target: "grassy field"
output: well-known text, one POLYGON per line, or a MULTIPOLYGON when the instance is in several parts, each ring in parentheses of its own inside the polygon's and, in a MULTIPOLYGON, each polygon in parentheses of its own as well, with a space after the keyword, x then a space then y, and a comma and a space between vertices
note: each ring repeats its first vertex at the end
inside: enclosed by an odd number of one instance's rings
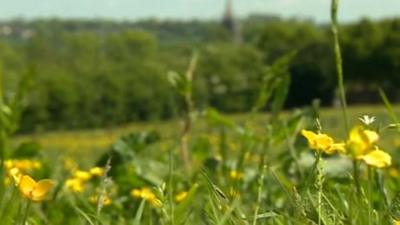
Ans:
MULTIPOLYGON (((177 120, 172 120, 168 121, 144 122, 133 123, 118 127, 107 129, 79 130, 75 131, 61 131, 47 132, 25 135, 20 135, 15 138, 15 144, 27 141, 33 141, 37 142, 42 146, 44 150, 51 150, 62 151, 69 154, 80 156, 80 154, 92 154, 92 152, 103 152, 109 148, 119 137, 134 132, 150 131, 155 130, 159 132, 165 138, 171 138, 179 136, 181 128, 181 121, 177 120)), ((323 108, 320 112, 320 119, 324 130, 334 136, 345 138, 345 130, 342 121, 341 110, 338 108, 323 108)), ((386 124, 390 122, 390 118, 387 113, 383 105, 360 105, 350 107, 348 110, 350 120, 350 124, 356 124, 360 122, 359 118, 364 115, 375 116, 380 124, 386 124)), ((245 124, 248 119, 256 120, 255 123, 259 125, 258 129, 261 129, 267 125, 268 121, 268 114, 258 114, 254 116, 249 114, 235 114, 226 116, 239 124, 245 124)), ((195 121, 193 135, 198 135, 209 130, 206 119, 200 117, 195 121)), ((400 140, 392 139, 390 133, 388 137, 383 139, 385 145, 395 144, 396 146, 400 146, 400 140)), ((395 106, 396 113, 400 111, 400 106, 395 106)), ((285 114, 289 114, 288 110, 285 114)))
MULTIPOLYGON (((351 127, 357 127, 357 135, 351 134, 347 139, 340 110, 331 108, 316 110, 310 107, 291 111, 285 111, 280 115, 254 114, 223 115, 211 110, 193 120, 193 129, 183 135, 180 120, 133 124, 111 129, 53 132, 18 136, 12 139, 13 152, 5 162, 6 173, 5 184, 1 187, 0 216, 8 224, 124 224, 128 225, 151 224, 210 224, 223 225, 288 224, 292 225, 321 224, 387 225, 400 218, 399 172, 400 138, 398 129, 384 129, 391 121, 383 106, 353 106, 347 109, 351 127), (364 124, 358 119, 365 114, 377 117, 373 124, 364 124), (314 138, 306 135, 304 129, 328 134, 314 138), (359 158, 351 151, 368 148, 359 158), (185 146, 190 154, 186 160, 181 151, 185 146), (379 145, 378 155, 367 155, 377 151, 379 145), (315 120, 320 115, 320 126, 315 120), (36 183, 31 177, 35 179, 45 179, 36 183), (13 179, 17 186, 12 185, 13 179)), ((394 110, 399 113, 399 105, 394 110)))

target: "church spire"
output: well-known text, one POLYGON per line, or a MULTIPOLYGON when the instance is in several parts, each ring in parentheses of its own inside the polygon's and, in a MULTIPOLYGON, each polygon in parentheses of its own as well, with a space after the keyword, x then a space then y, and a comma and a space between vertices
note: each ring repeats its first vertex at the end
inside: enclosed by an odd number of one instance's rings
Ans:
POLYGON ((233 4, 232 0, 226 0, 225 12, 224 13, 222 23, 225 28, 230 32, 234 41, 238 43, 241 42, 241 38, 239 29, 236 23, 233 12, 233 4))

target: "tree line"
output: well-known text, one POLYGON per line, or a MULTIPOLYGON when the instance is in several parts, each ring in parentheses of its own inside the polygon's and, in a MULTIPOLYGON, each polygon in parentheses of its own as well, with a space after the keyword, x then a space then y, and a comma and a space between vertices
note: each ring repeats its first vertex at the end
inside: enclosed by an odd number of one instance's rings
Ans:
MULTIPOLYGON (((331 106, 336 97, 334 68, 330 29, 328 25, 318 24, 305 20, 286 20, 275 17, 261 16, 252 16, 239 21, 242 43, 232 42, 232 34, 217 21, 168 21, 148 20, 136 22, 119 22, 95 20, 63 20, 53 19, 29 21, 17 20, 0 22, 0 62, 8 97, 14 95, 15 86, 24 74, 31 73, 33 78, 22 119, 21 132, 52 129, 69 129, 111 126, 129 122, 172 118, 180 115, 182 103, 168 82, 167 75, 169 71, 184 72, 194 51, 198 53, 199 59, 193 85, 196 107, 200 109, 211 106, 225 112, 245 112, 250 110, 259 93, 263 76, 274 61, 291 51, 297 52, 289 67, 291 81, 285 107, 296 107, 309 104, 315 99, 319 99, 323 105, 331 106)), ((399 100, 400 71, 400 18, 375 21, 364 19, 358 22, 341 26, 341 40, 344 62, 344 71, 350 103, 372 103, 380 100, 376 91, 378 87, 382 88, 394 102, 399 100)))

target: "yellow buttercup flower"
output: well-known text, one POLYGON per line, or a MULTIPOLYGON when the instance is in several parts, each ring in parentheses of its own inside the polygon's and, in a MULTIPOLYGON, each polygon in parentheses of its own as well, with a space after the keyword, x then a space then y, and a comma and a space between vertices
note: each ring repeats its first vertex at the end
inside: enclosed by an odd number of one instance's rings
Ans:
POLYGON ((319 133, 318 134, 311 131, 306 130, 302 129, 301 133, 307 140, 310 148, 319 151, 329 154, 332 154, 336 152, 340 152, 344 153, 345 151, 345 144, 343 143, 334 143, 334 140, 329 136, 325 134, 319 133))
POLYGON ((103 176, 104 172, 104 169, 100 167, 95 167, 91 168, 89 172, 90 172, 91 175, 96 176, 103 176))
POLYGON ((22 174, 18 168, 13 168, 8 171, 9 176, 13 178, 15 185, 18 186, 21 180, 22 176, 22 174))
POLYGON ((362 156, 361 157, 361 158, 366 164, 374 167, 381 168, 387 167, 391 165, 391 156, 387 153, 381 150, 377 149, 376 149, 362 156))
POLYGON ((46 197, 46 196, 49 192, 54 186, 55 184, 52 180, 48 179, 44 179, 37 182, 34 179, 27 175, 23 175, 21 178, 19 185, 19 189, 23 196, 35 202, 43 201, 46 197))
POLYGON ((136 198, 141 198, 146 200, 151 204, 156 207, 161 207, 162 205, 162 203, 156 196, 149 188, 143 187, 145 188, 138 189, 134 189, 131 191, 131 195, 136 198))
POLYGON ((241 180, 243 177, 243 173, 240 172, 236 170, 231 170, 229 176, 230 174, 230 178, 234 180, 241 180))
MULTIPOLYGON (((102 196, 102 200, 101 204, 105 206, 107 206, 111 204, 112 202, 111 198, 110 198, 107 196, 102 196)), ((99 199, 98 200, 99 196, 91 196, 90 198, 89 196, 89 201, 92 203, 97 204, 99 199)))
POLYGON ((79 193, 84 191, 85 187, 85 182, 77 178, 70 178, 72 179, 67 179, 65 183, 65 187, 70 190, 74 192, 75 192, 79 193))
POLYGON ((187 191, 183 191, 179 193, 175 196, 175 201, 177 202, 181 202, 188 196, 188 192, 187 191))
POLYGON ((354 158, 358 160, 363 160, 367 165, 379 168, 387 167, 391 165, 391 156, 387 153, 377 148, 376 144, 379 139, 378 133, 372 130, 366 129, 361 126, 355 126, 350 132, 349 139, 346 144, 347 149, 349 154, 354 158))
POLYGON ((363 128, 365 127, 359 126, 355 126, 350 132, 349 139, 347 142, 347 148, 352 155, 356 158, 359 159, 363 157, 363 155, 364 155, 373 150, 376 143, 379 139, 379 135, 374 131, 363 128))
POLYGON ((29 170, 36 169, 40 169, 42 166, 41 162, 40 162, 36 160, 21 159, 19 160, 9 159, 4 161, 4 165, 6 169, 18 168, 20 170, 24 172, 29 170))
POLYGON ((87 181, 91 179, 92 175, 90 172, 79 170, 78 170, 74 172, 74 177, 83 181, 87 181))
POLYGON ((396 225, 400 225, 400 220, 393 220, 393 224, 396 225))

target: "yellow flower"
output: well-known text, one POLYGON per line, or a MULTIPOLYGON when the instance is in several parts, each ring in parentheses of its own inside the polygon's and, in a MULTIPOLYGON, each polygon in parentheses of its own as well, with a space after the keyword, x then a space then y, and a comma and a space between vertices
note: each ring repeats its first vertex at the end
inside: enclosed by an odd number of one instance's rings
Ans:
POLYGON ((65 183, 65 187, 70 190, 74 192, 78 192, 79 193, 84 191, 85 187, 85 182, 77 178, 70 178, 72 179, 67 179, 65 183))
POLYGON ((178 202, 182 202, 185 198, 186 200, 186 198, 188 194, 188 192, 184 191, 183 191, 179 193, 175 196, 175 201, 178 202))
POLYGON ((46 196, 53 187, 55 185, 53 181, 49 179, 44 179, 37 182, 34 179, 27 175, 23 175, 21 178, 19 185, 19 189, 23 196, 35 202, 43 201, 44 200, 46 196))
POLYGON ((79 170, 75 171, 74 176, 74 177, 81 180, 82 181, 87 181, 91 179, 92 175, 92 174, 86 171, 79 170))
POLYGON ((393 224, 396 225, 400 225, 400 220, 393 220, 393 224))
POLYGON ((243 173, 240 172, 235 170, 231 170, 229 176, 230 174, 230 178, 234 180, 241 180, 243 177, 243 173))
POLYGON ((146 200, 151 204, 156 207, 161 207, 162 205, 162 203, 156 196, 149 188, 144 187, 141 189, 134 189, 131 191, 131 195, 136 198, 141 198, 146 200))
POLYGON ((95 167, 91 168, 89 172, 90 172, 91 175, 96 176, 103 176, 104 172, 104 169, 100 167, 95 167))
POLYGON ((373 150, 375 145, 379 138, 379 135, 374 131, 363 128, 365 127, 359 126, 355 126, 350 132, 349 139, 347 142, 347 147, 349 151, 354 157, 358 159, 362 158, 362 156, 373 150))
MULTIPOLYGON (((107 196, 102 196, 102 205, 107 206, 111 204, 112 202, 111 198, 110 198, 107 196)), ((89 196, 89 201, 92 203, 97 204, 98 202, 98 200, 99 196, 91 196, 90 198, 89 196)))
POLYGON ((13 168, 9 170, 8 171, 9 176, 13 178, 15 185, 18 186, 21 180, 22 176, 22 174, 18 168, 13 168))
POLYGON ((332 154, 336 152, 340 152, 344 153, 345 151, 345 144, 343 143, 334 143, 333 139, 327 135, 325 134, 319 133, 317 134, 311 131, 306 130, 302 129, 301 133, 307 140, 310 148, 315 150, 317 151, 321 151, 328 154, 332 154))
POLYGON ((391 156, 383 150, 377 149, 376 144, 379 139, 379 135, 374 131, 366 129, 361 126, 355 126, 350 132, 349 139, 346 145, 348 151, 355 159, 362 160, 368 165, 373 167, 382 168, 387 167, 391 165, 391 156))
POLYGON ((361 157, 361 158, 366 164, 374 167, 381 168, 387 167, 391 165, 391 156, 387 153, 381 150, 377 149, 376 149, 362 156, 361 157))
POLYGON ((6 169, 10 169, 13 168, 14 163, 13 162, 12 160, 5 160, 4 163, 4 167, 5 165, 6 169))
POLYGON ((25 171, 35 169, 39 169, 43 166, 42 165, 39 161, 35 160, 29 160, 25 159, 17 160, 8 159, 10 160, 5 160, 4 164, 7 170, 8 169, 17 168, 22 171, 25 171))

